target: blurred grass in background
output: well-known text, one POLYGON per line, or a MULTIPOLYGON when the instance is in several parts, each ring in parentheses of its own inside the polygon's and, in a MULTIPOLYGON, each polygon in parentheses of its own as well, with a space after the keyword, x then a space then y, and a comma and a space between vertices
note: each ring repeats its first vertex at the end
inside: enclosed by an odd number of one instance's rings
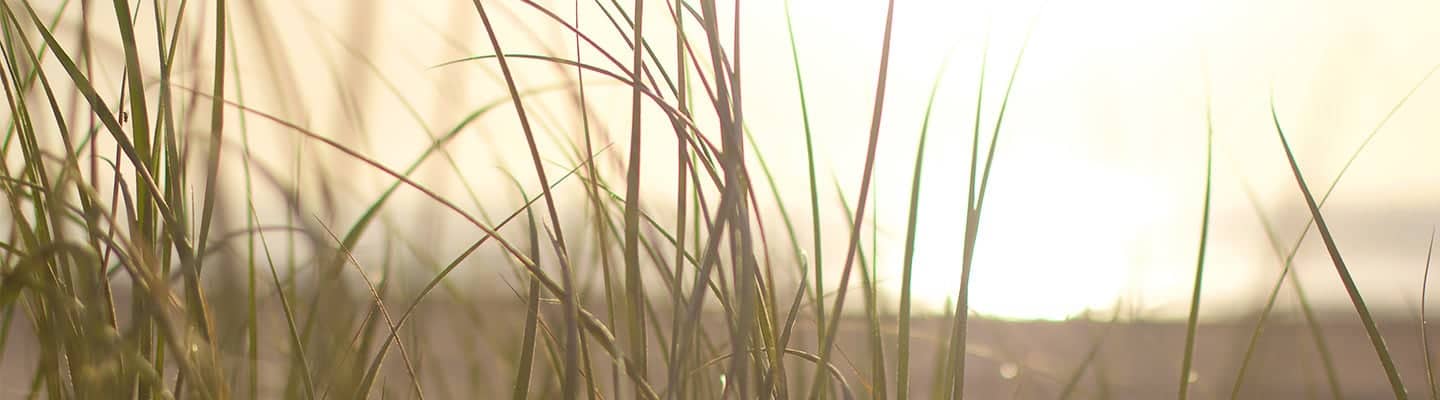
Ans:
POLYGON ((988 23, 966 38, 896 35, 903 9, 958 12, 937 2, 896 0, 832 6, 868 9, 865 42, 801 43, 788 2, 771 4, 763 18, 786 29, 755 45, 746 2, 604 2, 456 1, 443 25, 416 17, 429 32, 396 32, 383 21, 412 18, 371 0, 291 6, 254 1, 7 1, 3 3, 3 84, 9 105, 0 182, 7 206, 0 259, 0 398, 664 398, 1073 398, 1379 396, 1436 396, 1421 295, 1417 317, 1389 304, 1372 311, 1345 258, 1344 230, 1331 233, 1322 205, 1359 156, 1435 70, 1416 76, 1334 173, 1308 180, 1275 96, 1259 128, 1270 146, 1218 152, 1208 74, 1192 76, 1204 101, 1177 136, 1194 165, 1172 183, 1194 196, 1131 196, 1100 170, 1018 155, 1024 175, 1042 177, 987 203, 1011 152, 1037 141, 1009 141, 1012 99, 1030 67, 1031 36, 1046 23, 1033 8, 992 40, 988 23), (1084 255, 1092 243, 1033 230, 999 248, 1047 256, 1073 270, 1063 277, 1017 272, 1018 285, 971 283, 971 270, 1033 261, 984 258, 987 233, 1011 220, 984 217, 1018 193, 1024 205, 1089 223, 1042 222, 1097 242, 1132 243, 1121 203, 1165 202, 1156 216, 1183 219, 1183 269, 1182 290, 1165 289, 1185 305, 1153 322, 1108 271, 1116 263, 1084 255), (1288 163, 1282 193, 1325 246, 1326 279, 1346 308, 1316 310, 1292 269, 1303 239, 1277 234, 1264 203, 1247 182, 1245 213, 1212 213, 1212 185, 1247 181, 1215 165, 1253 156, 1288 163), (1238 277, 1206 274, 1213 242, 1233 247, 1231 220, 1257 214, 1268 256, 1257 296, 1228 296, 1248 308, 1218 322, 1201 317, 1208 285, 1242 286, 1238 277), (835 74, 846 66, 807 64, 802 52, 831 46, 867 74, 835 74), (973 298, 1002 318, 1074 319, 1068 322, 1009 322, 974 318, 973 298), (921 206, 930 191, 950 194, 942 212, 921 206), (891 86, 917 83, 927 95, 901 99, 891 86), (896 50, 924 53, 924 78, 896 50), (1004 307, 1054 295, 1060 306, 1004 307), (455 57, 417 60, 439 47, 455 57), (815 106, 848 103, 847 111, 815 106))

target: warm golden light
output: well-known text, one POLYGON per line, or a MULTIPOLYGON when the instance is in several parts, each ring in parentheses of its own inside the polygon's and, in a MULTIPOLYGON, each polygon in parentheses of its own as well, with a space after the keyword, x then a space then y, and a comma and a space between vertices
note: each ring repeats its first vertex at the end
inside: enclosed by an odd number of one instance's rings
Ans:
MULTIPOLYGON (((1030 162, 1005 165, 1016 169, 1002 173, 1010 183, 998 183, 993 187, 982 220, 970 286, 970 305, 973 312, 996 318, 1062 320, 1090 311, 1108 311, 1123 301, 1130 290, 1128 284, 1141 236, 1155 233, 1159 227, 1155 221, 1172 217, 1177 211, 1154 179, 1100 166, 1093 161, 1051 156, 1030 162)), ((920 303, 938 310, 957 295, 960 270, 958 224, 920 224, 920 246, 930 248, 917 254, 913 293, 920 303)), ((963 204, 964 188, 936 185, 926 197, 952 204, 963 204)))

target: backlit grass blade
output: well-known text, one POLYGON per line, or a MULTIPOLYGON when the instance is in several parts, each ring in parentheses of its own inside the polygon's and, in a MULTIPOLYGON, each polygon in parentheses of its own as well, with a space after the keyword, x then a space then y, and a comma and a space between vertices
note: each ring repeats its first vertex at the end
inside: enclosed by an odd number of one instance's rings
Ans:
POLYGON ((1244 374, 1268 315, 1265 309, 1273 309, 1279 295, 1278 290, 1283 283, 1288 281, 1293 289, 1303 318, 1316 348, 1329 388, 1334 399, 1340 400, 1343 392, 1340 386, 1338 373, 1334 364, 1332 355, 1313 307, 1299 279, 1286 279, 1292 274, 1294 257, 1299 248, 1300 242, 1308 231, 1309 222, 1287 255, 1281 244, 1273 225, 1262 210, 1260 203, 1252 189, 1247 185, 1245 189, 1250 204, 1258 216, 1273 253, 1281 266, 1282 271, 1258 319, 1249 344, 1238 371, 1236 382, 1232 387, 1232 395, 1238 396, 1238 388, 1243 382, 1244 374))
MULTIPOLYGON (((639 262, 639 231, 640 227, 639 214, 641 186, 642 148, 641 142, 642 124, 642 102, 641 84, 632 86, 630 144, 626 180, 626 192, 624 212, 624 252, 628 326, 630 352, 642 376, 647 374, 648 347, 644 325, 646 317, 644 303, 645 296, 639 262)), ((644 0, 635 0, 634 7, 632 81, 640 83, 643 69, 644 41, 643 33, 644 11, 644 0)))
POLYGON ((951 384, 946 398, 960 399, 964 397, 965 370, 969 315, 969 287, 983 207, 1005 117, 1022 62, 1039 17, 1038 12, 1026 32, 1016 56, 992 130, 983 168, 977 168, 980 144, 982 108, 984 95, 985 72, 988 66, 989 40, 988 32, 980 63, 971 151, 964 237, 961 265, 961 276, 955 304, 954 319, 946 361, 947 369, 940 374, 951 384))
MULTIPOLYGON (((294 363, 299 366, 299 374, 303 382, 304 393, 307 399, 312 400, 316 399, 314 379, 305 354, 305 346, 301 340, 294 313, 284 290, 273 259, 268 242, 264 238, 263 232, 257 231, 260 243, 268 263, 272 280, 281 304, 288 330, 291 348, 296 353, 292 358, 294 363)), ((251 204, 249 208, 255 208, 251 204)))
POLYGON ((941 83, 949 62, 949 54, 941 65, 932 85, 917 145, 908 212, 902 269, 899 311, 897 378, 896 385, 897 389, 896 400, 906 400, 910 399, 910 364, 911 340, 913 271, 921 189, 925 150, 933 108, 941 83))
MULTIPOLYGON (((862 174, 858 198, 855 206, 856 214, 851 229, 846 259, 843 265, 835 302, 831 309, 836 318, 830 318, 829 325, 824 327, 824 334, 818 351, 821 365, 830 363, 830 357, 843 312, 849 280, 862 234, 861 225, 865 220, 865 213, 876 157, 888 77, 895 9, 895 0, 889 0, 887 8, 886 19, 874 99, 874 109, 872 115, 865 161, 862 174)), ((812 380, 809 393, 812 399, 821 394, 823 374, 817 370, 812 380)))
POLYGON ((1314 198, 1306 184, 1295 157, 1283 130, 1276 111, 1273 94, 1270 103, 1270 111, 1271 117, 1297 184, 1306 201, 1309 210, 1348 296, 1360 317, 1387 377, 1391 389, 1397 400, 1406 400, 1408 396, 1393 360, 1380 334, 1376 323, 1346 265, 1314 198))
MULTIPOLYGON (((748 142, 754 155, 760 166, 776 207, 780 214, 796 264, 800 269, 798 273, 798 286, 803 288, 809 285, 805 277, 810 275, 806 267, 806 258, 793 221, 781 194, 783 190, 776 180, 761 150, 758 146, 752 132, 747 128, 745 132, 748 142)), ((777 345, 770 346, 771 366, 771 371, 762 379, 759 393, 768 393, 773 389, 772 385, 774 379, 781 376, 784 370, 783 350, 788 344, 788 328, 793 321, 794 313, 783 322, 779 322, 777 317, 777 325, 786 326, 786 330, 781 334, 777 345)), ((795 306, 799 304, 808 289, 803 289, 797 296, 795 306)), ((772 285, 775 279, 771 279, 772 285)))
MULTIPOLYGON (((524 105, 512 72, 486 9, 480 0, 473 0, 474 6, 487 33, 490 43, 496 52, 498 61, 525 137, 529 146, 535 173, 542 187, 548 187, 549 184, 524 105)), ((566 371, 563 397, 572 400, 578 391, 580 349, 579 306, 575 297, 562 298, 565 309, 565 355, 566 371)), ((566 245, 555 200, 548 190, 543 195, 561 255, 559 262, 562 267, 561 276, 565 293, 574 293, 573 274, 570 270, 570 264, 565 253, 566 245)))
MULTIPOLYGON (((878 292, 876 283, 877 277, 873 259, 866 258, 865 245, 860 245, 856 250, 861 282, 862 300, 865 310, 863 323, 867 333, 868 355, 871 360, 870 373, 867 379, 860 382, 865 388, 871 399, 884 400, 888 395, 884 345, 881 325, 877 303, 878 292)), ((844 195, 843 189, 837 180, 833 182, 838 201, 849 223, 854 224, 855 212, 844 195)), ((878 250, 873 240, 870 245, 872 250, 878 250)), ((872 236, 874 232, 872 223, 872 236)))
MULTIPOLYGON (((380 291, 377 291, 373 280, 366 274, 364 269, 349 251, 341 249, 343 256, 354 266, 357 273, 361 276, 375 303, 374 305, 384 319, 390 335, 399 336, 399 327, 391 316, 388 308, 384 305, 380 291)), ((403 341, 397 341, 397 346, 400 350, 405 368, 411 379, 410 385, 415 396, 421 399, 425 397, 419 384, 420 380, 415 371, 415 366, 403 341)), ((361 381, 361 385, 356 393, 362 395, 368 394, 380 369, 376 368, 368 371, 361 381)), ((338 245, 340 238, 322 224, 326 232, 338 245)), ((378 360, 382 359, 387 355, 383 352, 374 356, 378 360)), ((375 365, 379 365, 378 361, 375 365)))
MULTIPOLYGON (((512 385, 512 400, 526 400, 529 396, 529 391, 532 367, 534 360, 535 338, 539 317, 540 293, 541 288, 538 279, 530 277, 530 283, 527 293, 525 323, 519 360, 519 364, 516 368, 516 377, 512 385)), ((540 245, 537 226, 533 211, 527 207, 528 229, 529 233, 531 258, 538 261, 540 257, 540 245)))
POLYGON ((1189 398, 1190 377, 1194 359, 1195 342, 1199 320, 1206 251, 1209 237, 1213 164, 1213 126, 1212 111, 1209 95, 1208 80, 1206 86, 1207 93, 1205 114, 1206 122, 1205 179, 1201 216, 1201 224, 1195 271, 1186 327, 1186 331, 1179 382, 1178 399, 1183 400, 1189 398))
POLYGON ((1068 400, 1074 393, 1078 386, 1081 379, 1096 361, 1105 343, 1105 340, 1109 333, 1117 324, 1116 322, 1120 316, 1118 304, 1113 313, 1111 319, 1107 322, 1099 336, 1093 342, 1080 364, 1065 382, 1058 397, 1059 400, 1068 400))
MULTIPOLYGON (((787 35, 795 77, 799 106, 799 114, 805 135, 807 168, 810 199, 813 250, 811 254, 814 273, 813 283, 814 293, 812 297, 814 305, 814 315, 817 326, 826 326, 826 320, 824 303, 821 299, 824 292, 823 255, 823 234, 821 212, 819 204, 818 181, 816 171, 814 139, 802 70, 799 58, 799 52, 795 37, 794 26, 790 9, 790 0, 784 0, 787 35)), ((817 330, 818 335, 824 334, 817 330)), ((823 340, 823 336, 816 339, 823 340)))
POLYGON ((1425 372, 1432 399, 1440 399, 1440 387, 1437 387, 1432 359, 1432 355, 1428 338, 1426 305, 1428 298, 1428 283, 1436 233, 1432 226, 1432 234, 1427 249, 1427 253, 1426 262, 1421 284, 1420 313, 1421 314, 1420 327, 1420 337, 1422 345, 1422 355, 1425 365, 1425 372))

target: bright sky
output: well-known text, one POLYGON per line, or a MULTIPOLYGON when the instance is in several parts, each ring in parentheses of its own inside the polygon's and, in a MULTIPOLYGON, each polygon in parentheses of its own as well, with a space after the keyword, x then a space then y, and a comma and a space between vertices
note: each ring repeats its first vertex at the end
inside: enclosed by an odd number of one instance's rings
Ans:
MULTIPOLYGON (((1312 185, 1327 185, 1347 156, 1384 116, 1440 59, 1416 50, 1440 36, 1440 30, 1413 15, 1435 15, 1434 5, 1390 3, 1375 5, 1293 3, 1133 1, 967 2, 900 0, 898 6, 895 59, 887 137, 914 136, 929 83, 946 49, 955 49, 932 134, 924 199, 915 296, 936 307, 956 295, 969 137, 980 57, 988 33, 990 48, 983 127, 988 134, 1008 74, 1028 25, 1035 26, 1007 115, 972 281, 971 304, 977 312, 1003 318, 1058 319, 1119 307, 1128 316, 1171 318, 1184 315, 1193 282, 1199 229, 1205 129, 1206 79, 1210 80, 1217 148, 1215 202, 1204 294, 1205 313, 1216 318, 1251 309, 1273 282, 1278 267, 1258 218, 1245 196, 1246 185, 1255 191, 1283 243, 1291 244, 1303 223, 1303 207, 1270 124, 1265 97, 1273 84, 1280 110, 1312 185)), ((1423 110, 1436 105, 1438 88, 1422 88, 1357 163, 1327 211, 1349 261, 1370 300, 1410 313, 1417 304, 1426 238, 1437 213, 1415 205, 1437 198, 1434 158, 1417 149, 1435 150, 1434 119, 1423 110)), ((795 2, 796 15, 807 15, 801 26, 825 33, 801 38, 802 45, 832 41, 837 54, 852 54, 865 46, 845 46, 846 38, 876 36, 875 30, 849 31, 883 15, 882 1, 795 2)), ((881 219, 897 244, 890 257, 898 264, 913 147, 891 146, 881 196, 881 219)), ((1348 311, 1332 267, 1316 241, 1303 247, 1297 268, 1305 284, 1323 289, 1320 302, 1348 311)), ((898 287, 898 266, 892 268, 892 287, 898 287)), ((864 150, 845 146, 840 153, 859 154, 864 150)))
MULTIPOLYGON (((1059 319, 1117 307, 1129 317, 1183 317, 1194 275, 1204 161, 1206 78, 1210 82, 1216 142, 1215 203, 1203 302, 1207 318, 1234 315, 1256 305, 1279 271, 1261 224, 1244 191, 1252 188, 1283 244, 1293 243, 1306 216, 1269 120, 1267 97, 1273 86, 1281 116, 1312 186, 1328 184, 1355 146, 1437 62, 1432 46, 1440 36, 1434 2, 1259 1, 898 0, 893 56, 877 174, 881 280, 897 289, 914 147, 930 86, 947 54, 950 58, 931 128, 914 292, 924 309, 938 311, 957 290, 968 155, 982 56, 989 43, 981 126, 987 137, 1027 27, 1034 27, 1003 127, 977 254, 971 303, 977 312, 997 317, 1059 319)), ((1433 111, 1440 103, 1440 82, 1422 87, 1359 159, 1325 211, 1364 292, 1374 306, 1406 313, 1418 304, 1419 278, 1430 228, 1440 217, 1430 204, 1440 198, 1440 169, 1433 111)), ((350 0, 269 3, 278 24, 309 25, 315 38, 286 44, 296 64, 323 71, 325 57, 346 57, 321 26, 352 42, 364 32, 376 40, 376 61, 419 110, 441 110, 430 123, 441 127, 502 92, 482 68, 427 68, 452 59, 491 52, 469 2, 377 2, 379 17, 362 32, 347 27, 357 12, 350 0), (302 9, 315 13, 319 26, 294 16, 302 9)), ((822 180, 834 175, 853 201, 858 186, 873 93, 885 3, 877 0, 792 0, 796 34, 819 145, 822 180)), ((745 1, 742 38, 747 120, 782 187, 803 188, 806 176, 794 78, 784 27, 784 1, 745 1)), ((573 53, 572 39, 534 11, 517 5, 501 22, 507 24, 508 51, 573 53), (545 47, 523 38, 522 24, 537 32, 545 47)), ((459 162, 476 172, 469 180, 509 185, 494 167, 529 159, 500 149, 522 145, 518 135, 494 135, 461 139, 454 151, 474 155, 459 162)), ((1317 302, 1343 311, 1349 308, 1323 250, 1307 240, 1296 269, 1317 302)), ((592 94, 601 123, 619 127, 627 123, 628 93, 598 84, 592 94)), ((827 262, 843 259, 844 216, 834 207, 826 209, 827 262)), ((385 141, 381 159, 398 164, 418 153, 424 137, 395 135, 385 141)), ((415 123, 407 118, 368 116, 371 132, 414 132, 415 123)), ((520 71, 522 81, 534 86, 556 82, 555 69, 533 62, 520 71)), ((400 108, 372 76, 369 106, 400 108)), ((793 214, 806 215, 807 191, 782 193, 793 214)), ((299 83, 323 100, 334 82, 317 79, 299 83)), ((609 29, 602 15, 588 9, 581 29, 609 29)), ((490 133, 514 131, 508 118, 489 118, 490 133)), ((659 198, 674 196, 667 182, 646 189, 659 198)), ((550 1, 558 15, 571 16, 570 1, 550 1)), ((671 173, 658 162, 652 181, 669 182, 671 173)), ((646 23, 663 30, 666 16, 656 11, 646 23)), ((674 138, 658 137, 646 146, 669 149, 674 138)), ((619 36, 596 38, 619 49, 619 36)), ((253 102, 275 101, 256 91, 253 102)))

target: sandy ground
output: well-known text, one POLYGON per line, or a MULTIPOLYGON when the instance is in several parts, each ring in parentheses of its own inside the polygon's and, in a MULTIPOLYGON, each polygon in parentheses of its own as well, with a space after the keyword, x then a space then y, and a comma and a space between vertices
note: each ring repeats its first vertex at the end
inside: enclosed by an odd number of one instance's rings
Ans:
MULTIPOLYGON (((966 396, 975 399, 1058 399, 1068 382, 1075 380, 1073 399, 1141 399, 1174 398, 1178 386, 1184 323, 1128 323, 1109 325, 1103 322, 1012 322, 980 319, 971 324, 966 396), (1074 376, 1082 365, 1087 365, 1077 380, 1074 376), (1094 348, 1093 362, 1084 362, 1094 348)), ((496 305, 464 318, 442 318, 440 306, 425 307, 408 343, 428 399, 491 398, 508 394, 513 372, 509 362, 518 350, 521 308, 496 305)), ((1238 397, 1248 399, 1328 399, 1332 397, 1312 334, 1302 323, 1280 320, 1267 326, 1238 397)), ((1348 315, 1331 315, 1322 325, 1325 343, 1330 350, 1344 399, 1393 398, 1377 358, 1359 321, 1348 315)), ((1228 398, 1254 322, 1238 321, 1202 325, 1198 340, 1192 399, 1228 398)), ((28 323, 16 323, 0 366, 0 399, 23 398, 33 374, 37 350, 28 323)), ((1387 320, 1381 329, 1412 396, 1428 393, 1418 323, 1387 320)), ((862 321, 851 319, 842 326, 838 366, 859 398, 868 398, 873 384, 864 380, 872 363, 862 321)), ((919 399, 928 396, 943 329, 941 319, 921 319, 914 328, 913 385, 919 399)), ((285 359, 282 322, 273 315, 264 322, 268 343, 262 343, 261 371, 270 390, 281 389, 285 359)), ((408 378, 397 357, 390 357, 385 381, 393 394, 404 394, 408 378)), ((547 362, 538 363, 533 389, 542 398, 556 379, 547 362)), ((810 320, 797 325, 794 347, 814 349, 815 333, 810 320)), ((892 320, 885 325, 887 371, 893 379, 895 364, 895 326, 892 320)), ((707 331, 724 338, 725 327, 717 321, 707 321, 707 331)), ((611 374, 602 371, 596 383, 606 388, 611 374)), ((652 376, 662 376, 658 354, 651 368, 652 376)), ((228 357, 227 363, 243 367, 243 359, 228 357)), ((591 354, 600 365, 606 358, 597 350, 591 354)), ((720 370, 706 370, 698 376, 716 375, 720 370)), ((806 377, 795 374, 790 379, 802 382, 806 377)), ((602 389, 608 399, 615 396, 609 389, 602 389)), ((1431 345, 1440 348, 1440 340, 1431 339, 1431 345)))

